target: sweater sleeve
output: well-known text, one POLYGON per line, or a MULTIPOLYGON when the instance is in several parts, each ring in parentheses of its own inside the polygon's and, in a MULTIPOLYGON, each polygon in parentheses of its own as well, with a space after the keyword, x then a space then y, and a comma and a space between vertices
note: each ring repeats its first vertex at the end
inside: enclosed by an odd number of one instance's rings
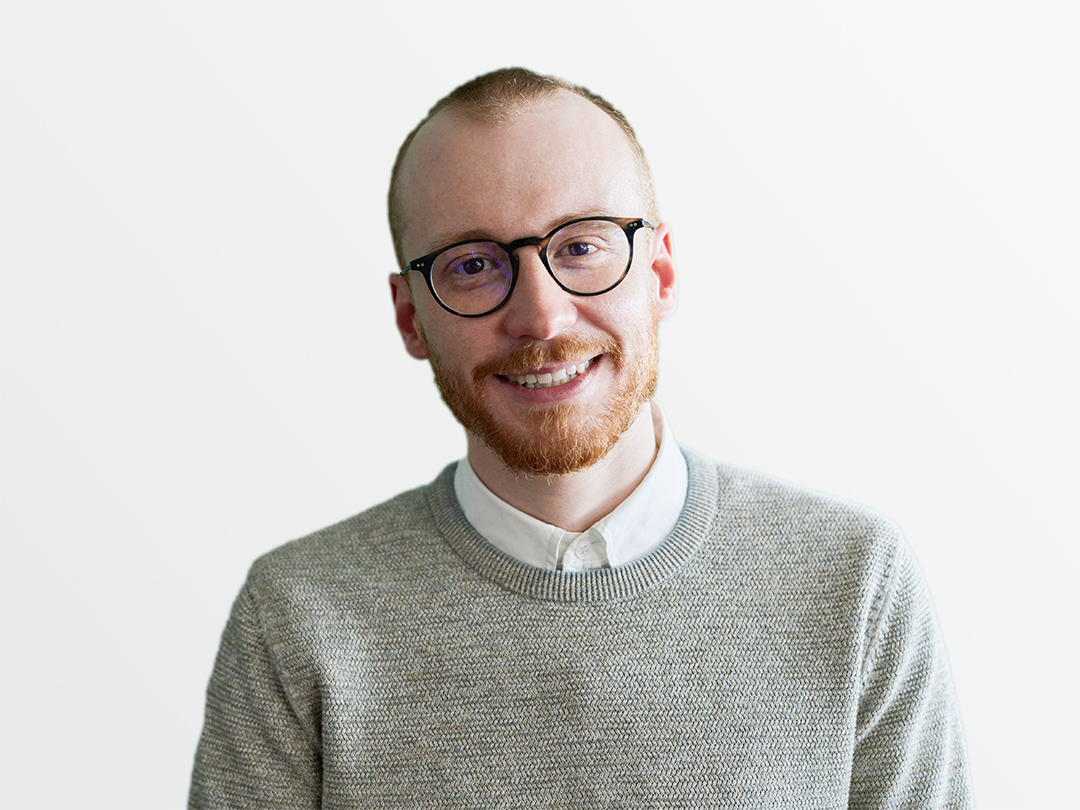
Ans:
POLYGON ((849 805, 854 810, 885 808, 971 808, 972 804, 964 742, 946 655, 930 598, 917 564, 906 544, 901 540, 870 619, 861 695, 859 703, 849 805))
POLYGON ((320 806, 321 759, 316 730, 303 722, 292 703, 259 615, 250 583, 239 594, 227 623, 208 689, 205 722, 197 751, 188 808, 316 808, 320 806))

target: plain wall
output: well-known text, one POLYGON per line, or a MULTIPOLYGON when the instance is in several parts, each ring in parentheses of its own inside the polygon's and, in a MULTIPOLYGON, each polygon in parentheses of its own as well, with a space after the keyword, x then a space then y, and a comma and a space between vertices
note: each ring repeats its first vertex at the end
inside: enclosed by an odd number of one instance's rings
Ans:
POLYGON ((628 113, 652 162, 663 216, 673 225, 682 296, 678 314, 661 328, 661 399, 680 441, 711 456, 875 506, 900 522, 925 570, 950 650, 980 808, 1077 808, 1078 388, 1078 23, 1071 3, 943 2, 895 3, 535 4, 5 3, 0 14, 2 473, 0 805, 13 808, 165 808, 184 804, 210 670, 227 613, 252 560, 265 551, 427 481, 465 450, 462 432, 439 401, 426 365, 407 358, 393 326, 387 279, 395 264, 383 212, 389 171, 400 141, 437 98, 480 72, 517 63, 590 86, 628 113))

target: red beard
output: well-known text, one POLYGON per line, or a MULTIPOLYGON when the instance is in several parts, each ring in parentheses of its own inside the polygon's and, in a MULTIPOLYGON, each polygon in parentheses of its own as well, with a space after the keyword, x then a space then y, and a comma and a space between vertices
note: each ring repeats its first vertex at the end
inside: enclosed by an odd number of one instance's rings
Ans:
POLYGON ((628 353, 610 337, 596 342, 572 337, 558 338, 544 344, 532 343, 490 360, 477 367, 470 381, 449 374, 426 338, 433 372, 443 399, 461 424, 491 448, 511 471, 542 477, 572 473, 592 466, 606 457, 654 394, 657 381, 657 319, 654 313, 653 322, 641 342, 640 351, 628 353), (602 354, 612 363, 618 386, 611 399, 598 411, 576 403, 560 403, 531 406, 523 409, 517 425, 501 423, 485 404, 485 386, 492 375, 521 375, 547 365, 595 357, 602 354))

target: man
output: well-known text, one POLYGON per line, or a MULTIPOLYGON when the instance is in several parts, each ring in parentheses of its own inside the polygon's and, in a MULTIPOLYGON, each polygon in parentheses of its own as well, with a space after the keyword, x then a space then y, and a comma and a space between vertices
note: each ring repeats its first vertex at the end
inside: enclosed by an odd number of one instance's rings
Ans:
POLYGON ((192 807, 968 807, 970 802, 962 739, 943 648, 921 577, 897 529, 872 512, 705 459, 676 445, 663 412, 651 401, 656 379, 658 322, 674 312, 677 290, 670 231, 657 214, 648 167, 628 122, 604 100, 561 81, 516 69, 480 76, 441 101, 403 144, 390 187, 391 226, 402 271, 390 279, 398 329, 411 356, 429 360, 444 399, 467 430, 468 455, 433 482, 259 559, 235 605, 212 679, 191 794, 192 807))

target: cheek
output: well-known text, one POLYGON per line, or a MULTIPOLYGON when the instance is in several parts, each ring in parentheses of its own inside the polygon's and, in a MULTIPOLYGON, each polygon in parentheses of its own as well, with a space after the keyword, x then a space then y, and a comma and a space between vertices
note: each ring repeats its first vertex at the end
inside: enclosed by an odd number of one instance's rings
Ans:
POLYGON ((655 328, 656 314, 656 303, 649 289, 645 287, 640 278, 634 280, 633 284, 629 276, 620 286, 610 292, 593 299, 596 305, 594 316, 596 325, 611 332, 623 342, 636 343, 641 342, 649 329, 655 328))
POLYGON ((452 375, 467 375, 484 360, 487 343, 480 330, 468 319, 463 319, 446 312, 436 304, 437 313, 430 313, 421 319, 422 334, 430 352, 445 373, 452 375))

